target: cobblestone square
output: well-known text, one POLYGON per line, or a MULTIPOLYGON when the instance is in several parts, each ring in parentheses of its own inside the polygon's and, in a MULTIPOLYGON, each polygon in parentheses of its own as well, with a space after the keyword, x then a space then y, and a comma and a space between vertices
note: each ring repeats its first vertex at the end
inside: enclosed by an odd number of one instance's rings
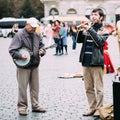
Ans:
MULTIPOLYGON (((89 110, 86 96, 84 88, 84 81, 80 78, 61 79, 57 77, 66 73, 71 73, 71 74, 79 71, 82 69, 81 65, 78 61, 80 50, 81 45, 77 43, 77 49, 74 51, 72 51, 71 43, 71 39, 68 38, 68 55, 56 56, 52 55, 55 53, 55 49, 48 49, 46 54, 47 55, 42 58, 41 63, 39 67, 40 79, 40 87, 39 100, 41 105, 46 108, 47 112, 45 113, 32 113, 31 111, 30 98, 28 97, 29 105, 28 112, 30 113, 26 116, 21 116, 18 114, 17 107, 17 98, 18 92, 17 88, 16 71, 16 67, 13 62, 11 57, 8 52, 8 47, 11 41, 11 38, 0 38, 0 120, 100 120, 99 118, 91 117, 83 117, 81 113, 85 112, 88 108, 89 110)), ((109 104, 113 102, 112 83, 113 78, 114 80, 114 74, 107 74, 105 75, 104 76, 104 104, 109 104)), ((119 57, 117 39, 116 37, 110 36, 108 40, 109 44, 109 52, 115 69, 120 65, 119 62, 119 57)), ((48 41, 44 38, 45 43, 48 41)), ((29 92, 28 90, 28 95, 29 97, 29 92)))

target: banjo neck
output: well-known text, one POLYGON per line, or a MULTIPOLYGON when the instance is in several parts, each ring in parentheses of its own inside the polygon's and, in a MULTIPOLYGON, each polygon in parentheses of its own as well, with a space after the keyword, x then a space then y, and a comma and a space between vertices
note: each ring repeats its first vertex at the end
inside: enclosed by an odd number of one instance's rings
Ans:
MULTIPOLYGON (((47 49, 56 47, 58 45, 55 43, 51 45, 42 49, 46 50, 47 50, 47 49)), ((30 54, 31 56, 35 53, 39 52, 41 49, 40 50, 34 51, 30 51, 30 54)))

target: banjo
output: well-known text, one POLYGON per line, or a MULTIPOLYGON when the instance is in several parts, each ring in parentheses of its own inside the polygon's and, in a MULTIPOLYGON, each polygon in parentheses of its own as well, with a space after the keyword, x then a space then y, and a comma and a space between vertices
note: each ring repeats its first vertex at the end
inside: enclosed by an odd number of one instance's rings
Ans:
MULTIPOLYGON (((31 54, 32 56, 33 52, 30 52, 30 50, 26 48, 21 48, 17 51, 21 54, 24 54, 27 58, 23 60, 24 59, 15 59, 13 60, 16 65, 20 67, 27 67, 25 66, 29 65, 31 58, 31 54)), ((53 48, 57 46, 56 42, 55 44, 53 44, 43 49, 45 49, 46 50, 50 48, 53 48)), ((36 52, 37 52, 37 51, 36 50, 36 52)), ((38 52, 39 52, 39 51, 38 50, 38 52)))

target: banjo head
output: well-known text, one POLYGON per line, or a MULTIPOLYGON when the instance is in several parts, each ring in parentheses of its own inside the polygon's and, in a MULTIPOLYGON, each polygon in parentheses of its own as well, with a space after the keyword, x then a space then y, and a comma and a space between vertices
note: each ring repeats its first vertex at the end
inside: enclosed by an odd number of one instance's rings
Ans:
POLYGON ((30 61, 30 54, 28 49, 24 48, 20 49, 19 48, 19 53, 22 54, 23 54, 28 58, 24 60, 22 59, 16 59, 14 60, 16 65, 22 67, 24 67, 28 65, 30 61))

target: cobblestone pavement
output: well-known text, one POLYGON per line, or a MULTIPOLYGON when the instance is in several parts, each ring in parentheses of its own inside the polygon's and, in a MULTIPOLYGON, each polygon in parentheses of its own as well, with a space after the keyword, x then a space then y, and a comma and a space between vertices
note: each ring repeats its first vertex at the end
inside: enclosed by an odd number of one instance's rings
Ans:
MULTIPOLYGON (((82 114, 83 112, 87 111, 88 107, 87 99, 85 93, 84 86, 84 82, 81 78, 61 79, 57 77, 60 76, 66 73, 72 73, 70 74, 77 72, 81 70, 81 66, 79 62, 78 63, 79 54, 79 50, 81 46, 82 45, 77 45, 77 49, 73 52, 71 48, 71 41, 72 40, 68 39, 69 46, 68 44, 68 55, 56 56, 53 55, 55 51, 55 49, 51 49, 47 50, 47 54, 42 59, 41 63, 39 67, 40 77, 40 91, 39 96, 40 96, 39 100, 41 105, 46 108, 47 112, 45 113, 32 113, 31 110, 30 103, 30 99, 28 96, 29 106, 29 114, 26 116, 21 116, 18 114, 17 107, 17 97, 18 93, 17 89, 16 70, 16 68, 8 52, 8 47, 10 43, 11 39, 12 38, 0 38, 0 120, 100 120, 99 118, 91 117, 83 117, 82 114)), ((108 104, 112 102, 112 81, 114 78, 114 74, 106 74, 108 75, 104 75, 104 104, 108 104)), ((119 64, 119 58, 117 40, 115 37, 110 37, 108 41, 109 41, 109 45, 110 55, 114 65, 116 69, 117 68, 119 64)), ((47 43, 47 39, 44 39, 45 43, 47 43)), ((28 94, 29 96, 29 91, 28 94)))

